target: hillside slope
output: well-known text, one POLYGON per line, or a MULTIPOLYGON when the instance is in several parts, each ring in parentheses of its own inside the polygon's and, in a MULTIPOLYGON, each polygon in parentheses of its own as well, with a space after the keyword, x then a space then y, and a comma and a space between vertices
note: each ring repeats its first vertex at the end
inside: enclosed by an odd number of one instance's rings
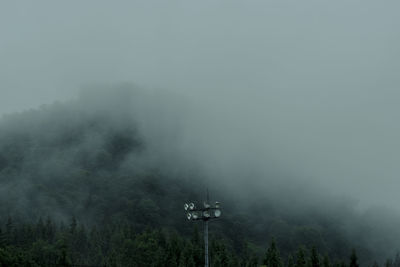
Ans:
MULTIPOLYGON (((48 105, 37 109, 4 116, 0 123, 0 206, 1 222, 4 226, 9 216, 18 222, 36 222, 41 218, 49 217, 54 221, 68 223, 75 217, 80 224, 88 227, 121 224, 127 224, 135 231, 139 233, 149 227, 153 229, 173 229, 187 238, 192 235, 194 225, 186 220, 182 206, 186 201, 203 199, 206 186, 202 178, 201 168, 174 150, 179 129, 174 132, 165 132, 165 141, 159 127, 150 139, 147 134, 152 127, 146 127, 145 123, 157 125, 164 119, 154 122, 145 122, 159 117, 165 118, 165 108, 156 101, 149 105, 142 104, 152 98, 136 92, 124 89, 112 92, 88 93, 73 101, 48 105), (171 148, 170 158, 166 158, 165 148, 171 148), (162 146, 163 153, 157 153, 162 146)), ((352 248, 356 248, 362 263, 370 263, 375 259, 382 261, 396 251, 398 231, 392 230, 393 220, 385 213, 379 215, 384 229, 376 227, 376 213, 359 214, 352 206, 340 201, 325 211, 307 206, 296 212, 280 204, 280 200, 260 195, 246 201, 234 197, 234 193, 212 188, 210 195, 223 203, 224 211, 222 218, 210 226, 212 235, 226 241, 230 250, 241 256, 249 246, 261 257, 274 236, 284 258, 293 253, 302 245, 309 249, 315 245, 322 255, 327 254, 333 259, 347 259, 352 248)), ((174 127, 180 122, 171 123, 174 127)))

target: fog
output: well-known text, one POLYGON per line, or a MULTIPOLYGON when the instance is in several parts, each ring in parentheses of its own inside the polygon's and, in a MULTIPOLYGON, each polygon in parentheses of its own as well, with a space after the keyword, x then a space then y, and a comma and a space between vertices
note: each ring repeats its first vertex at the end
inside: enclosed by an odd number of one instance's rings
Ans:
POLYGON ((285 178, 285 184, 314 184, 325 189, 323 193, 349 197, 359 202, 359 207, 384 206, 398 210, 398 181, 400 148, 398 122, 400 92, 396 89, 399 85, 400 40, 398 11, 400 4, 396 1, 268 1, 219 1, 59 1, 9 1, 0 3, 0 114, 22 111, 58 100, 74 99, 84 87, 95 84, 109 85, 124 82, 130 82, 159 96, 158 101, 182 101, 180 148, 211 173, 238 178, 268 187, 273 182, 262 175, 279 171, 285 178), (246 176, 251 168, 255 173, 256 181, 246 176), (233 170, 226 166, 237 166, 233 170))

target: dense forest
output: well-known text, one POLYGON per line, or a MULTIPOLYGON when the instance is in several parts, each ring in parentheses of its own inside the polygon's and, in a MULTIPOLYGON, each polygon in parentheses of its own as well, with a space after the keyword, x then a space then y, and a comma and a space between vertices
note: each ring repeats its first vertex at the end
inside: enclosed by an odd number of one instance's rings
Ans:
MULTIPOLYGON (((16 224, 10 217, 0 233, 0 266, 174 266, 179 267, 186 266, 191 267, 204 265, 204 253, 201 235, 195 226, 190 237, 185 237, 171 229, 147 228, 140 232, 128 223, 106 225, 88 228, 78 223, 73 217, 68 225, 63 224, 57 225, 49 218, 45 220, 40 219, 37 223, 16 224)), ((273 267, 330 267, 356 267, 360 266, 356 251, 352 250, 347 260, 343 259, 334 261, 326 254, 321 256, 315 246, 308 250, 302 246, 285 258, 281 257, 279 249, 273 238, 261 258, 248 243, 243 245, 239 253, 232 248, 229 240, 213 235, 210 242, 211 266, 217 267, 230 266, 234 267, 239 266, 253 267, 262 265, 273 267)), ((385 262, 384 267, 400 267, 400 253, 393 259, 389 259, 385 262)), ((372 266, 379 266, 376 262, 372 266)))
MULTIPOLYGON (((117 94, 83 94, 79 99, 64 103, 57 103, 21 113, 6 115, 1 119, 0 130, 0 266, 203 266, 202 224, 186 221, 182 203, 189 201, 203 201, 206 185, 201 168, 184 157, 175 155, 175 131, 164 131, 159 125, 170 119, 162 106, 151 98, 124 89, 117 94)), ((211 266, 328 266, 400 266, 400 256, 395 257, 398 247, 395 229, 386 223, 389 215, 380 213, 377 228, 376 214, 359 214, 348 204, 339 202, 323 210, 317 208, 285 209, 284 199, 272 199, 267 196, 256 196, 245 201, 234 197, 235 193, 216 188, 210 190, 211 198, 222 202, 223 216, 210 224, 210 248, 211 266)), ((169 121, 167 126, 179 132, 179 123, 169 121)))

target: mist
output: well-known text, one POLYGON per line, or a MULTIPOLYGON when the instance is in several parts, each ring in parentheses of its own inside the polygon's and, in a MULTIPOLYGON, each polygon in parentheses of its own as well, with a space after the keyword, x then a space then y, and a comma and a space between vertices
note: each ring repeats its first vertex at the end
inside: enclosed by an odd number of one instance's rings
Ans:
POLYGON ((54 101, 75 97, 81 89, 89 84, 133 82, 147 88, 172 91, 181 95, 193 104, 195 113, 188 119, 187 142, 199 145, 195 150, 214 158, 219 165, 230 164, 238 160, 260 166, 277 165, 295 175, 297 179, 310 179, 336 194, 351 195, 361 200, 362 205, 385 205, 397 209, 397 183, 399 143, 397 139, 399 128, 395 122, 398 109, 399 36, 398 32, 399 20, 395 11, 400 5, 395 1, 388 1, 383 4, 372 1, 246 1, 209 1, 198 3, 190 1, 147 2, 122 1, 116 5, 106 1, 55 3, 51 1, 27 2, 1 4, 0 82, 1 94, 0 113, 7 113, 24 110, 54 101))
MULTIPOLYGON (((320 210, 342 201, 367 217, 376 218, 377 211, 399 217, 399 185, 400 127, 397 121, 400 97, 399 84, 400 40, 398 11, 400 4, 396 1, 266 1, 175 1, 121 1, 114 3, 107 1, 38 1, 0 2, 0 112, 3 116, 2 133, 12 129, 5 121, 11 121, 14 113, 37 112, 56 101, 76 105, 77 110, 91 112, 111 112, 111 128, 122 129, 131 122, 145 146, 140 162, 147 166, 162 166, 179 176, 191 175, 191 170, 196 169, 206 184, 218 184, 218 189, 246 199, 267 195, 273 203, 283 194, 282 206, 300 213, 316 207, 320 210), (121 94, 121 90, 135 91, 134 97, 121 94), (104 97, 104 91, 116 93, 104 97)), ((97 138, 93 138, 85 149, 96 147, 97 138)), ((41 126, 30 124, 40 130, 41 126)))

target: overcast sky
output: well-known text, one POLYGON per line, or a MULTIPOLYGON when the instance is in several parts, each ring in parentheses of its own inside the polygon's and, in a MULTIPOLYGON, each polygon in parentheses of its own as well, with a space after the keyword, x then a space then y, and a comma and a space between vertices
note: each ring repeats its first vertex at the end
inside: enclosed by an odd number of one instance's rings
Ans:
POLYGON ((400 30, 399 1, 341 0, 285 0, 139 1, 0 1, 0 114, 18 111, 73 97, 85 84, 131 82, 147 88, 175 91, 193 101, 194 116, 188 124, 188 136, 185 142, 194 142, 205 151, 212 148, 214 157, 222 164, 242 158, 248 159, 249 164, 262 165, 267 161, 312 180, 336 194, 350 194, 368 204, 386 204, 395 208, 400 200, 398 192, 400 187, 400 127, 398 120, 400 109, 400 30))

